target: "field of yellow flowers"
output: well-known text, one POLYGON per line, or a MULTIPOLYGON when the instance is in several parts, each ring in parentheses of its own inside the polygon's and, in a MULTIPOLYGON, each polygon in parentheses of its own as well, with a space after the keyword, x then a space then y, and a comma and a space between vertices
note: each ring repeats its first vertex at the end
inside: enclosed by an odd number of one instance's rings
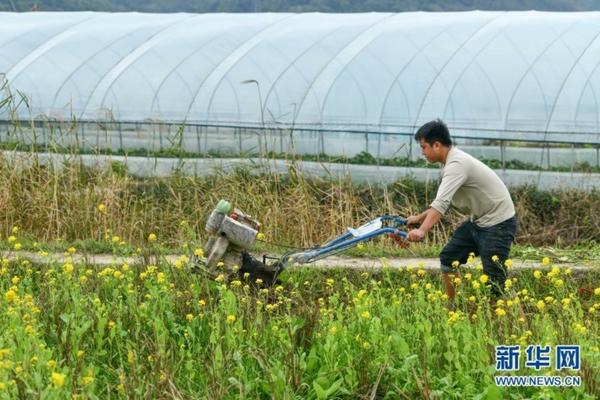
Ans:
MULTIPOLYGON (((281 284, 267 288, 262 281, 250 282, 248 277, 220 275, 214 282, 191 272, 191 256, 203 254, 200 246, 193 246, 173 264, 158 256, 152 264, 144 262, 97 267, 73 260, 76 248, 68 249, 66 261, 37 264, 25 258, 2 258, 0 269, 0 398, 89 399, 124 398, 292 399, 359 398, 407 399, 424 398, 467 398, 596 399, 600 393, 600 355, 599 346, 600 282, 598 270, 577 276, 568 269, 558 269, 549 258, 540 261, 539 271, 511 271, 506 298, 491 302, 485 276, 476 261, 454 282, 458 287, 456 309, 449 311, 438 277, 413 264, 396 271, 388 268, 375 272, 293 269, 281 274, 281 284), (501 388, 496 385, 495 345, 531 345, 577 344, 581 346, 581 368, 577 371, 547 369, 528 371, 523 367, 511 374, 580 375, 581 386, 569 388, 501 388)), ((155 234, 147 236, 149 250, 157 239, 155 234)), ((18 235, 12 235, 12 246, 18 244, 18 235)))

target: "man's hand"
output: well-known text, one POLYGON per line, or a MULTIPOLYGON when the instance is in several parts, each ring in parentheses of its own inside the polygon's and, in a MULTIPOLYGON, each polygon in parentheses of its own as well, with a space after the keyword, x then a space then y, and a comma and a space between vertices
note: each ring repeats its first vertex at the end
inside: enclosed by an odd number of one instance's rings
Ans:
POLYGON ((403 248, 407 248, 409 245, 409 244, 408 240, 398 235, 393 233, 389 233, 388 236, 394 240, 399 247, 403 248))
POLYGON ((422 241, 425 236, 425 231, 424 231, 420 229, 414 229, 408 232, 408 240, 412 242, 417 242, 422 241))
POLYGON ((418 216, 410 216, 406 218, 406 225, 408 226, 413 225, 417 225, 421 223, 421 219, 419 214, 418 216))

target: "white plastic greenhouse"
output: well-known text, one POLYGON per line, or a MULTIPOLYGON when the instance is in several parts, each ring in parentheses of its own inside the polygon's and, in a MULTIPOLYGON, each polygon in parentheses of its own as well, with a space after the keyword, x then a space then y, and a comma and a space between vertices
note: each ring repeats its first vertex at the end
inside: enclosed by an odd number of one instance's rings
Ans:
POLYGON ((0 110, 0 119, 44 117, 60 120, 105 121, 140 124, 152 121, 233 128, 290 128, 320 131, 412 134, 417 126, 436 117, 446 120, 454 135, 467 138, 599 144, 600 140, 600 12, 492 12, 430 12, 339 14, 306 13, 218 14, 164 14, 69 12, 0 13, 0 68, 13 95, 18 90, 28 97, 29 108, 22 103, 10 117, 8 109, 0 110))

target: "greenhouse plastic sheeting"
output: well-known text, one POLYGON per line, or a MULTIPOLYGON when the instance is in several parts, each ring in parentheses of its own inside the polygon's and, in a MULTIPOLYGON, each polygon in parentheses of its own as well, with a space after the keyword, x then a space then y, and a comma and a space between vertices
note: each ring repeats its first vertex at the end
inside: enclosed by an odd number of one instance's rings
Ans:
MULTIPOLYGON (((44 115, 59 119, 138 121, 184 121, 188 123, 245 126, 291 126, 321 129, 342 129, 377 132, 410 132, 422 123, 438 117, 445 120, 455 133, 475 137, 523 138, 598 143, 600 128, 600 13, 512 12, 434 12, 339 14, 306 13, 216 14, 161 14, 70 12, 0 13, 0 73, 4 73, 12 93, 23 92, 29 99, 28 110, 22 103, 16 114, 20 119, 44 115)), ((6 106, 0 118, 8 118, 6 106)))

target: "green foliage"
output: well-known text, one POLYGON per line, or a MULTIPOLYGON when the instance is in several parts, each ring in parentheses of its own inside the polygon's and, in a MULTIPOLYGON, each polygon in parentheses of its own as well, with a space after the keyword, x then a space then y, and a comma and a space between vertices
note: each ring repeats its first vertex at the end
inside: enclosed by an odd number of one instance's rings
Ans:
POLYGON ((110 164, 110 171, 114 174, 119 177, 123 177, 127 175, 127 171, 128 169, 126 164, 122 162, 118 161, 111 161, 110 164))
MULTIPOLYGON (((212 282, 190 272, 189 258, 182 256, 175 264, 159 259, 157 263, 117 264, 101 268, 69 261, 38 265, 26 259, 0 260, 0 399, 29 398, 59 399, 72 398, 176 398, 262 399, 451 398, 498 399, 510 392, 510 398, 563 398, 594 399, 600 391, 598 345, 598 270, 575 278, 569 272, 547 268, 537 277, 530 272, 512 273, 514 293, 499 303, 490 303, 488 287, 473 284, 483 276, 477 268, 463 269, 455 310, 448 313, 438 278, 410 265, 400 271, 365 272, 349 270, 290 270, 281 275, 282 286, 265 287, 244 277, 222 275, 212 282), (504 344, 546 344, 580 344, 582 363, 580 371, 550 371, 555 375, 580 375, 584 385, 574 388, 496 388, 493 380, 495 375, 494 346, 504 344)), ((523 361, 517 375, 541 375, 548 371, 525 368, 523 361)), ((152 252, 152 245, 140 252, 152 252)))
MULTIPOLYGON (((341 156, 333 156, 325 154, 307 154, 297 155, 271 152, 263 153, 241 153, 217 151, 213 150, 201 153, 187 151, 182 148, 181 141, 181 129, 173 137, 169 137, 170 146, 160 150, 151 150, 142 148, 113 150, 109 148, 82 148, 74 146, 67 147, 58 145, 34 144, 28 144, 16 141, 4 142, 0 143, 0 149, 14 151, 47 152, 60 154, 77 155, 87 154, 96 155, 111 155, 133 157, 171 158, 252 158, 307 161, 326 163, 339 163, 359 165, 374 165, 415 168, 438 168, 438 164, 430 164, 420 157, 414 160, 404 157, 381 158, 377 159, 371 153, 363 151, 351 157, 341 156)), ((541 171, 566 172, 600 173, 600 166, 591 166, 588 162, 576 163, 572 166, 556 166, 544 167, 514 159, 503 162, 500 160, 483 158, 479 160, 494 169, 510 169, 541 171)))

